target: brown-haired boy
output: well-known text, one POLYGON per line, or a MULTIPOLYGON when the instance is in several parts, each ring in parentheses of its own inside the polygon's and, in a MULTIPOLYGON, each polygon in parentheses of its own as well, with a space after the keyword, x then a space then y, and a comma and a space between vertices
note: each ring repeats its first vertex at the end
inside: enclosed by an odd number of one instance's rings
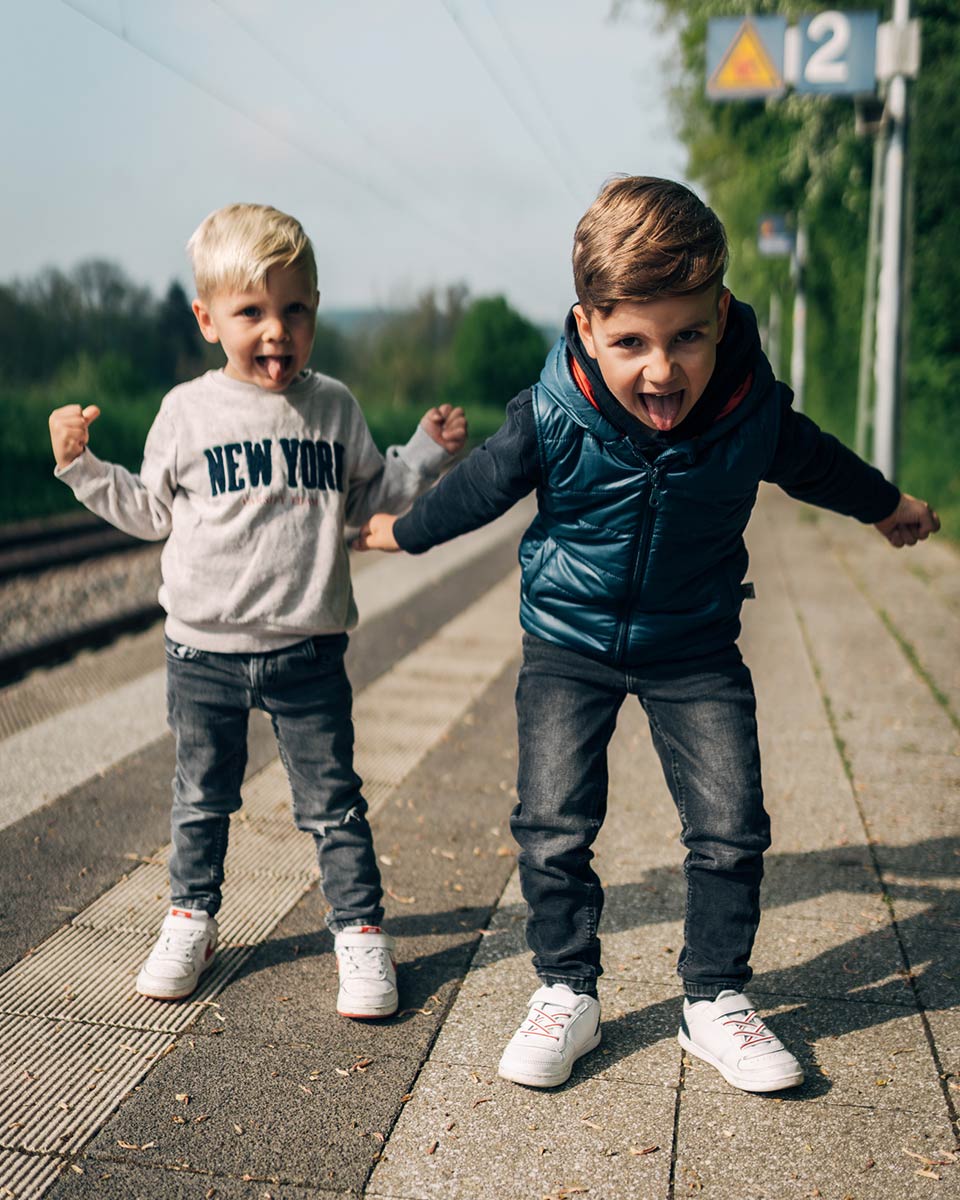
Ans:
POLYGON ((523 657, 517 692, 519 739, 518 803, 512 813, 523 893, 529 907, 527 936, 541 984, 499 1064, 502 1077, 531 1086, 554 1086, 568 1079, 574 1060, 598 1045, 601 885, 589 862, 607 802, 607 747, 626 694, 639 697, 681 821, 687 883, 685 942, 677 967, 686 991, 679 1042, 745 1091, 773 1091, 803 1082, 799 1063, 761 1020, 742 990, 751 977, 749 960, 758 923, 762 857, 771 840, 763 804, 752 680, 736 646, 747 554, 742 538, 762 479, 776 483, 794 497, 873 523, 896 546, 914 543, 940 527, 928 505, 905 494, 792 407, 790 390, 775 380, 760 345, 754 313, 723 287, 727 240, 717 216, 684 186, 664 180, 633 176, 609 182, 577 227, 573 260, 578 302, 537 383, 510 402, 504 426, 398 520, 378 513, 361 532, 361 546, 419 552, 489 521, 536 487, 539 511, 520 543, 523 657))

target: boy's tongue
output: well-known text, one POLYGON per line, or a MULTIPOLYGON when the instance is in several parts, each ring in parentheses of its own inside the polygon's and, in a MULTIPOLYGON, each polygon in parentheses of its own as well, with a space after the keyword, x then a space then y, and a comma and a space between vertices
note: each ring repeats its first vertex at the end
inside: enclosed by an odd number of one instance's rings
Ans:
POLYGON ((265 356, 264 361, 267 372, 273 382, 279 381, 284 372, 286 360, 283 356, 265 356))
POLYGON ((664 394, 642 393, 641 398, 654 425, 659 431, 668 431, 675 425, 682 406, 684 394, 683 390, 664 394))

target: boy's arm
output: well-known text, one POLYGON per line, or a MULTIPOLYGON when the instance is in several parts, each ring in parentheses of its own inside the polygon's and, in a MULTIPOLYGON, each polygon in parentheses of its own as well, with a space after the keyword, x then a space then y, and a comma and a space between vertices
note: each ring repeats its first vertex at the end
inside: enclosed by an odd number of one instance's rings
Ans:
POLYGON ((504 423, 498 431, 456 466, 432 489, 417 500, 408 513, 397 520, 384 514, 377 514, 365 524, 355 544, 357 549, 403 549, 411 553, 419 553, 492 521, 538 485, 540 477, 539 454, 530 393, 527 389, 508 403, 504 423))
POLYGON ((347 448, 349 476, 345 506, 345 524, 356 528, 377 511, 396 513, 403 511, 448 468, 465 439, 466 429, 461 410, 450 410, 449 406, 428 411, 405 446, 390 446, 384 457, 378 450, 360 409, 355 406, 353 444, 347 448), (451 411, 459 413, 459 418, 451 419, 451 411))
POLYGON ((69 450, 64 453, 62 440, 58 441, 56 418, 61 409, 50 416, 51 437, 57 462, 55 476, 71 487, 78 499, 89 509, 126 533, 145 540, 161 540, 168 536, 171 526, 171 511, 176 484, 175 471, 175 448, 168 415, 162 407, 147 437, 141 473, 137 475, 116 464, 107 463, 97 458, 83 440, 82 449, 77 442, 71 449, 78 452, 71 458, 69 450))
POLYGON ((791 392, 781 384, 780 402, 782 406, 780 431, 773 460, 764 478, 780 487, 794 498, 855 518, 865 523, 883 524, 895 513, 901 500, 901 492, 875 468, 866 463, 836 438, 821 430, 812 420, 790 407, 791 392))

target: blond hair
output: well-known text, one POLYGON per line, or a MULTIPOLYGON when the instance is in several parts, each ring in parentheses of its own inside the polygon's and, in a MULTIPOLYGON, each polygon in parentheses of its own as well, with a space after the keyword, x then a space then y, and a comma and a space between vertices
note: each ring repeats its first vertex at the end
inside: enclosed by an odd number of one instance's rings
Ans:
POLYGON ((205 298, 222 291, 242 291, 261 284, 270 268, 297 266, 305 270, 312 291, 316 289, 317 271, 312 245, 299 222, 294 218, 266 205, 237 203, 223 207, 207 216, 190 238, 186 248, 192 263, 198 297, 205 298))
POLYGON ((620 301, 639 301, 687 294, 720 284, 727 264, 727 244, 724 229, 716 214, 685 186, 669 180, 639 176, 622 176, 608 182, 579 222, 575 234, 573 254, 574 283, 578 299, 588 314, 596 310, 606 317, 620 301))

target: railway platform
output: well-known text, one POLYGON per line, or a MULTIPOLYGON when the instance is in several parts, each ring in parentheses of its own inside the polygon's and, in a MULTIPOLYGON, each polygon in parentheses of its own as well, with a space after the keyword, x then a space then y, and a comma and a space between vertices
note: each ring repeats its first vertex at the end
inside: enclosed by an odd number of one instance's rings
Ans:
POLYGON ((677 820, 637 704, 625 704, 612 746, 609 816, 595 848, 608 899, 601 928, 603 1041, 562 1088, 537 1092, 498 1079, 495 1065, 534 991, 508 819, 515 797, 514 685, 519 656, 515 547, 524 511, 419 559, 363 556, 355 578, 362 621, 350 649, 358 748, 400 961, 401 1013, 387 1022, 354 1023, 335 1016, 336 972, 308 839, 293 829, 286 786, 266 720, 254 720, 244 808, 232 826, 218 964, 191 1000, 171 1005, 136 997, 132 983, 165 909, 165 861, 172 750, 163 723, 162 648, 158 626, 0 691, 0 1196, 164 1200, 328 1200, 345 1196, 387 1200, 672 1200, 691 1195, 717 1200, 909 1200, 958 1194, 957 1104, 960 1100, 960 556, 941 540, 896 553, 874 532, 765 490, 747 536, 757 600, 744 605, 743 651, 756 679, 767 804, 774 824, 750 994, 807 1071, 803 1087, 767 1097, 741 1094, 676 1044, 681 994, 674 967, 681 942, 684 893, 677 820))

